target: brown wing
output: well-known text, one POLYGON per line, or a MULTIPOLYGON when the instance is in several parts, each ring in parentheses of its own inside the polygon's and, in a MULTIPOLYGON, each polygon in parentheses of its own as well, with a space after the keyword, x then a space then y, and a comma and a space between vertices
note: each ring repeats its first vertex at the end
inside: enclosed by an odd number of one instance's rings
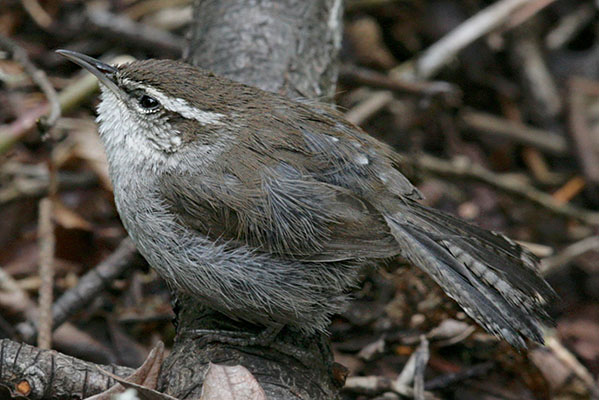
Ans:
POLYGON ((303 176, 288 164, 280 163, 273 168, 264 166, 259 181, 253 183, 243 182, 233 175, 227 174, 224 179, 213 177, 169 177, 164 180, 164 197, 182 223, 213 239, 231 242, 258 250, 276 254, 282 257, 325 262, 357 258, 375 258, 388 257, 398 253, 398 246, 382 217, 367 203, 347 190, 303 176))
POLYGON ((256 116, 257 121, 247 120, 235 129, 240 143, 221 156, 229 160, 224 169, 214 169, 182 177, 170 176, 164 178, 165 197, 184 224, 212 237, 288 257, 317 261, 334 261, 356 258, 380 258, 396 255, 400 249, 384 219, 372 204, 372 200, 387 196, 395 199, 399 196, 420 198, 418 191, 392 164, 392 150, 336 116, 329 110, 297 103, 292 107, 282 102, 274 104, 266 124, 264 115, 256 116), (262 131, 256 131, 255 126, 262 126, 262 131))

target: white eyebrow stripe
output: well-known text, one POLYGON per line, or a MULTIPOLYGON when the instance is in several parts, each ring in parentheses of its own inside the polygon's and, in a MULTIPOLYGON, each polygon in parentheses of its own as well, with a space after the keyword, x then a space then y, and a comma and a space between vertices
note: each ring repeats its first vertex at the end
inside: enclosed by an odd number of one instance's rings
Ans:
POLYGON ((134 82, 127 79, 123 79, 123 83, 131 87, 144 90, 151 96, 156 98, 164 108, 170 111, 175 112, 188 119, 193 119, 204 125, 219 125, 224 123, 220 119, 226 116, 224 114, 208 111, 201 110, 195 107, 191 106, 188 102, 183 99, 170 97, 165 95, 161 92, 151 87, 134 82))

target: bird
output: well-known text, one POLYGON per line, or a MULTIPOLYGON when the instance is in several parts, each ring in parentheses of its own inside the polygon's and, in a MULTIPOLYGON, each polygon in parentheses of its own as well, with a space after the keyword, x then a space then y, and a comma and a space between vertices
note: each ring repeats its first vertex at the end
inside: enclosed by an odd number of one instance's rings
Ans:
POLYGON ((286 327, 308 334, 326 332, 333 315, 346 309, 363 265, 400 256, 425 272, 472 318, 487 331, 518 348, 526 348, 528 339, 543 344, 543 327, 552 323, 546 306, 557 297, 552 287, 539 275, 539 258, 503 234, 485 230, 441 211, 422 205, 422 193, 401 173, 402 156, 343 117, 336 109, 309 99, 291 99, 222 77, 180 61, 149 59, 113 66, 74 51, 61 50, 57 52, 98 77, 102 97, 97 109, 100 136, 105 148, 117 209, 125 229, 149 264, 176 290, 229 317, 266 327, 286 327))

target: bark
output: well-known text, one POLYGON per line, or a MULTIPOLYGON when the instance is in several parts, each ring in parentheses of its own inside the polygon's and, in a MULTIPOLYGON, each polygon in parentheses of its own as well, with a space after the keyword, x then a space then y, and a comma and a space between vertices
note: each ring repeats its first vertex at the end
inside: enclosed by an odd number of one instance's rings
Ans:
POLYGON ((186 52, 186 61, 241 82, 294 98, 301 96, 309 98, 332 97, 336 85, 338 70, 336 59, 341 42, 342 0, 197 0, 194 4, 194 19, 189 46, 186 52))
MULTIPOLYGON (((337 76, 336 56, 340 46, 341 34, 342 0, 195 0, 194 5, 194 20, 190 38, 190 44, 185 57, 188 62, 241 82, 283 94, 289 97, 331 98, 334 93, 337 76)), ((262 328, 231 320, 204 308, 192 299, 179 295, 177 301, 178 334, 171 353, 163 365, 158 388, 180 399, 199 397, 204 375, 209 362, 230 365, 241 364, 250 370, 262 386, 269 399, 335 399, 344 380, 344 369, 333 362, 329 339, 325 336, 309 337, 284 329, 270 346, 236 346, 220 343, 204 343, 200 335, 188 334, 198 329, 234 331, 256 336, 262 328)))
POLYGON ((2 338, 0 342, 0 382, 9 389, 13 396, 26 397, 33 400, 38 399, 65 399, 84 398, 108 389, 116 383, 112 378, 106 376, 99 371, 98 367, 120 377, 125 378, 135 371, 130 368, 111 365, 105 366, 83 361, 76 358, 64 355, 52 350, 42 350, 36 347, 2 338))

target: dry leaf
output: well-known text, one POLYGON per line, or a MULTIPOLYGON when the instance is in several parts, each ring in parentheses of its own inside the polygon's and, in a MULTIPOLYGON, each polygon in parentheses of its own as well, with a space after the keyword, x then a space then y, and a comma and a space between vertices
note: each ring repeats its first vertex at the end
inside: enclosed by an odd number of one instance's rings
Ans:
POLYGON ((87 400, 110 400, 115 395, 124 392, 126 388, 132 388, 136 390, 138 398, 144 400, 177 400, 173 397, 159 392, 155 390, 160 370, 164 357, 164 344, 159 341, 152 350, 143 364, 131 375, 125 379, 119 377, 109 372, 99 368, 100 372, 118 382, 118 384, 103 392, 87 398, 87 400))
POLYGON ((214 364, 211 363, 208 368, 202 389, 200 400, 267 400, 264 391, 251 373, 244 367, 240 365, 234 366, 229 366, 214 364))

